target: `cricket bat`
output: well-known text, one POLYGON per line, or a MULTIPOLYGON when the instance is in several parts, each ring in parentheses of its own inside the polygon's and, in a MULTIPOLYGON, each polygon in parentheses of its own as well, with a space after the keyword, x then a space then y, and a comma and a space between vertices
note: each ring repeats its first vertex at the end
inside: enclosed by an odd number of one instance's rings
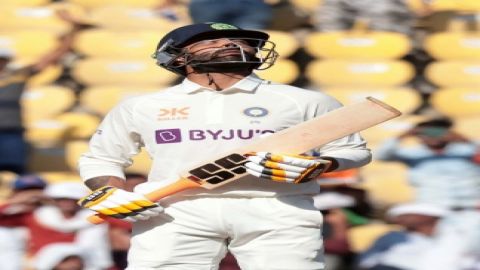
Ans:
MULTIPOLYGON (((166 186, 144 195, 149 199, 155 201, 187 189, 198 188, 213 189, 233 181, 238 180, 247 174, 244 164, 248 161, 244 155, 250 152, 266 151, 270 152, 300 154, 321 146, 330 142, 371 127, 401 115, 401 112, 391 106, 371 97, 367 97, 364 101, 339 108, 307 121, 272 134, 268 137, 260 138, 251 143, 236 149, 193 167, 187 171, 180 173, 180 179, 166 186)), ((98 224, 104 221, 100 213, 87 218, 91 223, 98 224)))

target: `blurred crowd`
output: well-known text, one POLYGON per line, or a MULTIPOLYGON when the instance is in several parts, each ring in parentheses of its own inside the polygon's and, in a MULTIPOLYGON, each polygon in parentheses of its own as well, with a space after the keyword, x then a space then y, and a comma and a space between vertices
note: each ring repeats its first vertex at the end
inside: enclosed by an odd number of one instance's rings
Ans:
MULTIPOLYGON (((260 76, 330 94, 346 105, 370 94, 399 108, 404 116, 364 133, 374 156, 374 162, 361 169, 326 174, 317 181, 323 190, 313 198, 316 206, 324 215, 324 235, 327 270, 480 270, 480 95, 478 73, 480 69, 480 4, 475 0, 257 0, 180 0, 98 1, 78 0, 60 1, 34 0, 24 1, 8 0, 0 2, 0 16, 4 22, 0 26, 0 243, 1 270, 65 270, 98 269, 119 270, 125 268, 131 227, 129 223, 112 219, 101 225, 91 225, 84 218, 90 214, 76 205, 76 201, 88 192, 76 173, 76 161, 105 112, 116 102, 128 97, 163 88, 181 79, 162 72, 149 57, 162 34, 182 24, 213 21, 233 24, 246 29, 260 29, 270 32, 280 51, 279 71, 262 72, 260 76), (448 38, 461 40, 465 50, 433 41, 450 32, 448 38)), ((132 191, 136 184, 147 181, 149 159, 140 157, 128 171, 127 181, 132 191)), ((220 265, 221 270, 239 269, 229 253, 220 265)))

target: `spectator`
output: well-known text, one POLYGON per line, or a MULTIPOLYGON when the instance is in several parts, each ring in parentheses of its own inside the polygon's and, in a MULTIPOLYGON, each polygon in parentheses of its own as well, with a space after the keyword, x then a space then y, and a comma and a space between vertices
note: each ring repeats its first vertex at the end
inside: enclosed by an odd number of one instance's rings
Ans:
POLYGON ((435 203, 454 208, 474 208, 480 206, 480 174, 479 145, 452 130, 453 123, 450 119, 442 118, 440 119, 433 119, 420 123, 397 138, 389 139, 377 148, 375 156, 378 160, 402 162, 409 166, 409 181, 416 190, 416 201, 435 203), (418 139, 420 143, 408 147, 402 144, 403 139, 412 138, 418 139))
MULTIPOLYGON (((42 57, 35 64, 20 68, 16 68, 12 65, 15 55, 12 50, 5 48, 0 48, 0 154, 0 171, 4 170, 13 172, 17 174, 24 174, 27 170, 27 145, 24 140, 23 133, 24 129, 21 114, 20 100, 26 84, 29 79, 40 72, 46 67, 59 61, 70 49, 74 36, 81 27, 79 24, 73 24, 72 30, 62 38, 60 46, 53 51, 42 57)), ((66 12, 59 12, 59 18, 67 18, 66 12)))
POLYGON ((353 197, 336 192, 324 192, 313 197, 315 207, 321 211, 324 217, 323 230, 326 269, 335 270, 343 269, 347 263, 347 258, 350 254, 350 249, 347 237, 347 231, 350 226, 347 214, 344 210, 344 208, 355 206, 355 200, 353 197))
POLYGON ((367 23, 369 29, 382 31, 397 32, 409 35, 412 35, 412 30, 414 15, 410 10, 405 0, 384 0, 380 1, 374 0, 324 0, 318 8, 316 15, 316 27, 318 31, 337 31, 351 29, 358 20, 363 21, 367 23))
POLYGON ((416 203, 410 203, 395 206, 387 212, 387 217, 394 223, 403 227, 404 231, 395 231, 387 233, 379 238, 375 242, 370 248, 360 255, 358 263, 359 269, 366 270, 413 270, 423 263, 423 259, 422 254, 435 246, 434 237, 438 228, 439 219, 446 217, 450 213, 447 209, 436 205, 416 203))
POLYGON ((8 203, 0 207, 0 226, 13 227, 24 227, 28 229, 29 235, 27 254, 29 256, 35 255, 38 251, 49 244, 58 243, 75 243, 80 247, 84 249, 88 258, 87 265, 101 269, 105 269, 111 265, 110 250, 106 225, 92 225, 86 219, 92 212, 81 208, 76 203, 77 200, 89 193, 82 183, 70 182, 64 183, 58 183, 49 185, 45 190, 45 194, 50 200, 50 204, 42 206, 32 211, 25 212, 21 211, 12 212, 18 205, 8 203))
MULTIPOLYGON (((83 251, 79 247, 74 244, 66 243, 60 243, 56 244, 51 244, 46 246, 39 251, 35 257, 33 263, 33 270, 81 270, 86 269, 85 266, 86 257, 83 251)), ((97 270, 96 268, 91 270, 97 270)))
MULTIPOLYGON (((15 205, 15 207, 10 209, 13 212, 23 212, 32 211, 41 205, 45 198, 43 195, 43 190, 47 183, 40 177, 33 175, 25 175, 23 176, 19 176, 12 184, 12 192, 5 202, 11 205, 15 205)), ((26 250, 26 244, 28 233, 24 228, 14 228, 0 227, 0 255, 3 270, 17 270, 22 268, 24 258, 26 250)))

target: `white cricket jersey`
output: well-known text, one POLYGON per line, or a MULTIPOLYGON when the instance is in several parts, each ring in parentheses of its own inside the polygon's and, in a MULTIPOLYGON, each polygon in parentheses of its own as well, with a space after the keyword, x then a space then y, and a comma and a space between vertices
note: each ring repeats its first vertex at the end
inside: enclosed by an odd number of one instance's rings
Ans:
MULTIPOLYGON (((265 81, 252 74, 225 90, 217 91, 203 87, 187 79, 180 84, 155 93, 129 99, 118 105, 108 113, 91 139, 89 152, 85 153, 79 160, 80 177, 85 180, 100 176, 116 176, 124 179, 123 169, 132 163, 131 159, 143 146, 154 161, 149 176, 149 182, 156 181, 166 185, 178 179, 178 174, 194 165, 240 146, 247 144, 258 138, 263 134, 275 132, 298 124, 341 106, 339 102, 323 93, 265 81)), ((281 183, 249 176, 238 181, 234 181, 212 190, 200 189, 184 192, 184 194, 220 194, 250 196, 270 196, 290 194, 316 194, 319 190, 319 185, 314 181, 302 184, 281 183)), ((329 156, 337 159, 340 165, 339 170, 365 165, 370 161, 371 155, 364 140, 356 133, 323 146, 317 151, 320 156, 329 156)))

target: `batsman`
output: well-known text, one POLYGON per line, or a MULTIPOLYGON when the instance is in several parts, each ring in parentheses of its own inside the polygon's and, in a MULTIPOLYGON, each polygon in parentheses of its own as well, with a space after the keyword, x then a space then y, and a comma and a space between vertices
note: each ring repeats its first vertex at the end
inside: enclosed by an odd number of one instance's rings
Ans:
POLYGON ((241 179, 211 190, 196 188, 176 193, 157 202, 151 201, 144 194, 176 181, 179 173, 222 152, 228 151, 333 110, 342 106, 337 100, 320 92, 277 83, 261 79, 252 71, 267 69, 273 65, 278 55, 266 32, 242 29, 232 25, 221 23, 199 23, 180 27, 166 34, 159 42, 153 57, 159 66, 185 77, 181 83, 154 93, 128 99, 118 105, 107 114, 90 141, 89 151, 81 156, 79 163, 80 175, 92 192, 78 203, 101 214, 134 222, 127 270, 169 269, 182 270, 207 270, 218 269, 218 265, 228 250, 235 256, 241 268, 247 270, 311 270, 324 269, 322 234, 322 215, 313 205, 312 195, 319 193, 319 185, 313 179, 326 172, 363 166, 370 161, 371 155, 365 140, 355 133, 324 145, 305 154, 258 152, 249 153, 245 167, 249 175, 241 179), (153 160, 148 182, 138 185, 132 193, 124 190, 124 169, 132 164, 132 157, 139 153, 141 148, 145 149, 153 160))

